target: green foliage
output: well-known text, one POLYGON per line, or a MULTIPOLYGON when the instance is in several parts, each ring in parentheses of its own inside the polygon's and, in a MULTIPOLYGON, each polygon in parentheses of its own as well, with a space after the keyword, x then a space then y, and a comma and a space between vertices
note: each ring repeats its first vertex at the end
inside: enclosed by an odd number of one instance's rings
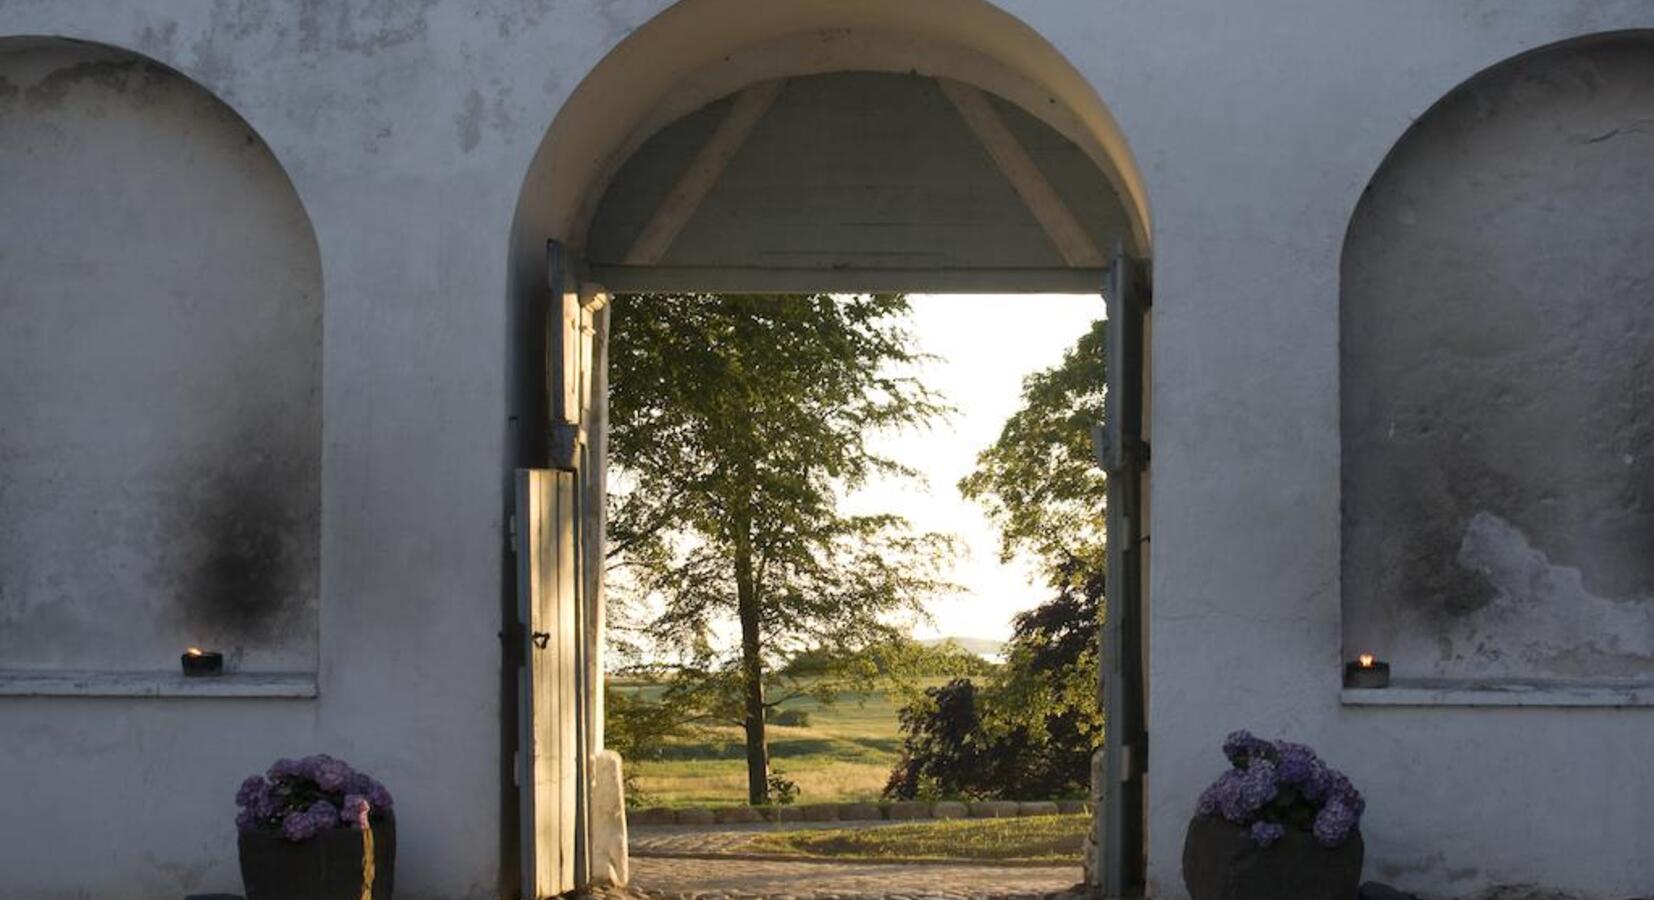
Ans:
MULTIPOLYGON (((642 627, 677 660, 669 672, 668 701, 708 721, 741 721, 749 734, 751 802, 762 802, 767 791, 762 712, 795 695, 833 696, 844 685, 777 675, 789 657, 810 648, 844 660, 895 635, 891 614, 921 615, 925 599, 949 587, 938 574, 953 545, 945 535, 915 533, 899 515, 846 515, 841 498, 873 477, 913 476, 912 470, 869 449, 866 438, 878 431, 922 426, 947 411, 938 398, 905 372, 922 359, 904 325, 908 304, 900 295, 859 296, 658 295, 617 298, 611 321, 610 459, 615 466, 608 529, 618 606, 639 610, 645 597, 659 604, 642 627), (734 651, 714 640, 714 626, 732 619, 741 625, 741 646, 734 651)), ((844 678, 870 677, 844 665, 844 678)))
POLYGON ((779 771, 771 771, 767 780, 769 800, 776 805, 791 805, 797 800, 799 793, 799 787, 797 783, 787 778, 779 771))
POLYGON ((1101 597, 1101 577, 1087 583, 1088 590, 1069 588, 1051 602, 1016 616, 1006 664, 982 687, 965 678, 929 690, 901 711, 902 755, 887 784, 885 795, 897 798, 962 796, 1007 799, 1029 799, 1081 794, 1088 790, 1090 756, 1102 737, 1102 724, 1096 696, 1098 608, 1101 597))
POLYGON ((792 655, 783 668, 784 674, 795 677, 843 676, 847 671, 856 670, 861 676, 880 678, 899 683, 919 678, 942 676, 986 675, 995 668, 995 664, 950 641, 929 645, 904 635, 893 635, 889 639, 863 648, 848 658, 829 647, 812 647, 792 655))
POLYGON ((810 727, 810 717, 808 711, 799 709, 778 709, 770 708, 768 720, 773 724, 783 727, 806 728, 810 727))
MULTIPOLYGON (((604 694, 604 744, 630 762, 660 759, 671 742, 687 738, 693 734, 693 729, 681 711, 667 705, 648 701, 639 693, 620 689, 611 684, 606 684, 604 694)), ((622 766, 626 796, 635 803, 643 800, 643 794, 636 780, 636 766, 622 766)))
POLYGON ((1104 520, 1107 478, 1095 463, 1091 429, 1103 421, 1106 372, 1106 323, 1100 320, 1067 351, 1058 365, 1028 376, 1023 382, 1021 406, 1007 421, 995 443, 979 453, 975 470, 958 484, 963 495, 982 504, 1001 531, 1001 557, 1007 559, 1026 551, 1041 560, 1050 581, 1102 570, 1104 563, 1104 520))
POLYGON ((914 700, 902 713, 903 755, 886 788, 887 795, 902 797, 951 794, 1014 798, 1084 792, 1088 784, 1090 755, 1102 738, 1102 717, 1097 693, 1098 641, 1104 602, 1106 479, 1094 460, 1090 433, 1103 419, 1106 323, 1099 321, 1068 350, 1059 364, 1024 380, 1021 407, 1010 417, 996 442, 978 455, 977 468, 959 484, 962 494, 983 504, 1001 530, 1001 553, 1007 559, 1023 551, 1039 558, 1056 597, 1016 618, 1004 665, 982 685, 960 679, 914 700))

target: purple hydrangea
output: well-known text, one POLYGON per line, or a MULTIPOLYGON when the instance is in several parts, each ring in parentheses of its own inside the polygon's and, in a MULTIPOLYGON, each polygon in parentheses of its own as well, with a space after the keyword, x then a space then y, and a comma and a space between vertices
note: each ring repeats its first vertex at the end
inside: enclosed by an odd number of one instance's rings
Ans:
POLYGON ((1244 769, 1249 765, 1251 760, 1264 757, 1274 750, 1269 742, 1254 737, 1248 730, 1238 730, 1229 734, 1223 744, 1223 752, 1234 767, 1244 769))
POLYGON ((348 786, 355 773, 348 764, 324 754, 308 757, 305 761, 310 772, 310 776, 323 790, 331 792, 341 791, 348 786))
POLYGON ((267 777, 273 781, 279 778, 288 777, 305 777, 304 767, 301 761, 289 758, 279 758, 271 765, 267 772, 267 777))
POLYGON ((253 806, 269 792, 269 784, 262 776, 254 775, 244 780, 236 795, 236 802, 238 806, 247 807, 253 806))
POLYGON ((392 807, 391 794, 380 782, 325 753, 299 758, 277 759, 264 776, 251 776, 243 781, 236 793, 237 812, 236 821, 239 830, 278 830, 288 841, 305 841, 325 830, 343 827, 366 829, 371 821, 389 813, 392 807))
POLYGON ((348 824, 357 830, 366 830, 369 826, 369 814, 372 807, 367 798, 358 794, 351 794, 346 796, 340 808, 339 815, 341 823, 348 824))
POLYGON ((1328 801, 1315 816, 1312 831, 1316 840, 1324 846, 1329 848, 1338 846, 1344 842, 1354 830, 1359 818, 1359 814, 1356 809, 1342 800, 1334 798, 1328 801))
POLYGON ((394 807, 394 801, 389 791, 378 781, 362 773, 356 773, 352 779, 348 792, 363 795, 375 810, 388 811, 394 807))
POLYGON ((288 813, 283 820, 281 829, 283 835, 287 840, 297 842, 307 840, 324 830, 334 827, 338 822, 338 809, 326 801, 317 801, 307 809, 288 813))
POLYGON ((1232 766, 1198 797, 1197 815, 1218 817, 1246 829, 1258 847, 1268 847, 1285 836, 1288 826, 1311 832, 1322 845, 1332 848, 1343 843, 1356 830, 1366 802, 1345 775, 1327 766, 1310 747, 1286 741, 1264 741, 1243 730, 1228 735, 1222 749, 1232 766))
POLYGON ((1251 839, 1261 848, 1267 848, 1286 835, 1285 827, 1281 824, 1262 820, 1253 823, 1249 830, 1251 839))

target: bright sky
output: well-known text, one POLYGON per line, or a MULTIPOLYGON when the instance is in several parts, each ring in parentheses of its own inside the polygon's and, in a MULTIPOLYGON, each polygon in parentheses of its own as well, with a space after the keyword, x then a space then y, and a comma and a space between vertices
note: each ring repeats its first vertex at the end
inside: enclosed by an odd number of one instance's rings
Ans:
POLYGON ((1062 354, 1104 314, 1101 295, 911 295, 913 330, 924 351, 941 358, 919 372, 925 383, 959 409, 952 420, 929 431, 877 437, 874 445, 880 452, 925 472, 929 486, 890 483, 871 485, 850 498, 854 511, 888 511, 906 515, 920 531, 948 531, 960 538, 964 551, 948 577, 966 590, 930 605, 933 622, 916 629, 917 637, 956 636, 1003 640, 1010 635, 1010 617, 1047 599, 1029 560, 999 563, 997 531, 979 506, 960 497, 956 483, 973 469, 976 454, 995 440, 1005 420, 1017 408, 1022 377, 1058 363, 1062 354))

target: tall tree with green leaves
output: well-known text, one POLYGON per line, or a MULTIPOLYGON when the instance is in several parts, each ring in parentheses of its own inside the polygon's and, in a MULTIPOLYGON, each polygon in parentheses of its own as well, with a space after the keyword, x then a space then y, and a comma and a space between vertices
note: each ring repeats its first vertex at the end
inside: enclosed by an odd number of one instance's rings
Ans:
POLYGON ((958 484, 963 495, 982 504, 1000 530, 1002 559, 1026 552, 1039 560, 1055 597, 1016 617, 1004 664, 982 684, 962 678, 928 692, 902 711, 903 751, 886 790, 891 797, 912 797, 929 792, 1012 797, 1085 790, 1092 751, 1102 738, 1103 722, 1097 694, 1099 626, 1104 613, 1106 477, 1095 464, 1091 431, 1103 422, 1106 322, 1098 321, 1055 364, 1024 379, 1021 402, 994 443, 979 453, 975 470, 958 484))
POLYGON ((974 471, 958 483, 962 495, 983 505, 1000 531, 1002 560, 1026 551, 1041 562, 1048 580, 1057 588, 1081 585, 1104 569, 1105 543, 1106 477, 1095 460, 1092 431, 1103 422, 1106 373, 1106 322, 1099 320, 1066 351, 1058 364, 1028 376, 1023 382, 1021 405, 1006 422, 997 440, 979 453, 974 471))
POLYGON ((847 513, 842 506, 847 494, 876 477, 917 477, 913 470, 872 450, 867 439, 882 431, 925 426, 947 411, 940 399, 911 376, 922 357, 906 324, 908 306, 903 296, 641 295, 616 298, 610 334, 610 459, 617 469, 611 485, 610 548, 634 597, 650 597, 659 607, 648 628, 652 640, 679 654, 673 695, 737 713, 746 737, 749 802, 765 803, 771 789, 764 713, 785 699, 766 696, 766 681, 792 653, 826 647, 843 654, 889 639, 891 614, 921 613, 924 599, 947 587, 938 570, 953 548, 944 535, 916 533, 900 515, 847 513), (738 624, 739 647, 722 647, 716 626, 731 620, 738 624))

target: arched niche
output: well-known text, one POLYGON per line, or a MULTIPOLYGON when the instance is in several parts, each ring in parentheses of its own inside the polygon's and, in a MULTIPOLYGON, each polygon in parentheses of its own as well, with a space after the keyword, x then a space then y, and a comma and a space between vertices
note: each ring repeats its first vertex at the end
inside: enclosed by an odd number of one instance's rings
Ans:
POLYGON ((0 41, 0 292, 0 670, 176 670, 178 652, 192 644, 220 649, 233 669, 314 670, 316 663, 320 499, 322 286, 316 238, 287 175, 259 136, 223 102, 179 73, 128 51, 60 38, 11 38, 0 41))
POLYGON ((1373 178, 1354 214, 1344 247, 1341 295, 1344 640, 1349 653, 1368 650, 1390 659, 1398 675, 1445 678, 1576 679, 1654 677, 1654 215, 1654 36, 1620 32, 1543 48, 1480 73, 1434 106, 1407 131, 1373 178))

